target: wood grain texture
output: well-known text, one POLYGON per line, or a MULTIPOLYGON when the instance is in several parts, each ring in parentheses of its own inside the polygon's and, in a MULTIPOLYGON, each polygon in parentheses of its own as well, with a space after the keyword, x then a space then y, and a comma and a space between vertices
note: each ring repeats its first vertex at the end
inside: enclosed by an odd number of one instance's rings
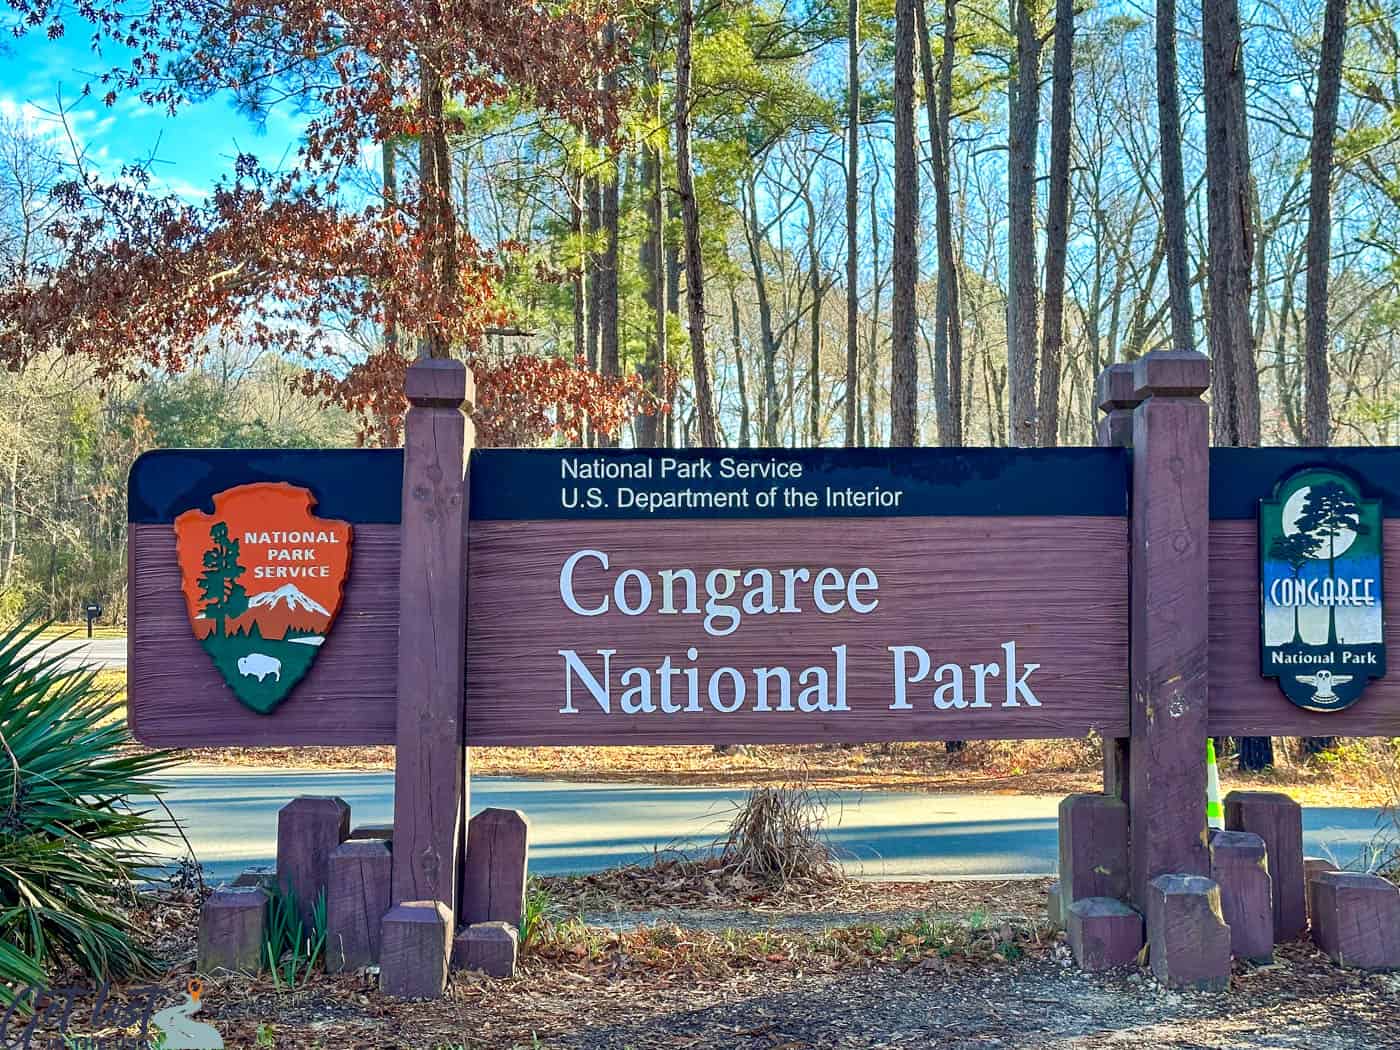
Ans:
POLYGON ((1400 970, 1400 889, 1382 877, 1350 872, 1327 872, 1319 875, 1311 886, 1314 906, 1313 940, 1339 965, 1369 970, 1400 970))
POLYGON ((197 968, 200 973, 211 974, 221 971, 256 974, 260 969, 267 896, 262 887, 233 887, 216 889, 201 907, 198 937, 197 968))
POLYGON ((438 998, 446 989, 452 941, 452 915, 441 901, 409 901, 393 906, 383 917, 380 941, 380 989, 384 994, 404 998, 438 998))
POLYGON ((399 525, 357 524, 344 604, 309 673, 271 715, 261 715, 240 704, 192 632, 181 587, 174 530, 171 525, 139 524, 129 527, 128 715, 132 732, 142 743, 155 747, 383 744, 394 742, 398 599, 399 525))
POLYGON ((406 417, 402 515, 402 553, 398 583, 397 711, 392 895, 394 901, 439 901, 455 916, 465 788, 465 761, 462 744, 462 684, 465 672, 466 500, 465 457, 472 435, 471 424, 460 408, 468 386, 468 371, 458 362, 424 359, 410 366, 406 386, 412 403, 406 417))
POLYGON ((391 857, 388 842, 372 839, 350 839, 338 846, 329 858, 326 921, 325 961, 328 972, 352 971, 378 962, 382 919, 391 906, 391 857))
MULTIPOLYGON (((1260 595, 1257 522, 1252 520, 1218 520, 1211 522, 1210 595, 1210 696, 1209 731, 1211 735, 1334 736, 1400 736, 1400 672, 1372 680, 1355 704, 1341 711, 1326 713, 1305 711, 1290 702, 1274 679, 1260 676, 1260 595)), ((1400 668, 1400 639, 1400 601, 1387 601, 1383 612, 1387 666, 1400 668)), ((1388 519, 1384 525, 1383 579, 1400 580, 1400 519, 1388 519)))
MULTIPOLYGON (((1152 396, 1135 408, 1133 437, 1131 731, 1128 801, 1130 807, 1133 901, 1145 910, 1151 881, 1162 874, 1203 875, 1210 869, 1206 850, 1205 769, 1202 750, 1207 718, 1206 633, 1208 532, 1208 413, 1198 397, 1152 396)), ((1134 363, 1139 372, 1149 372, 1153 353, 1134 363)), ((1196 365, 1204 378, 1205 358, 1188 354, 1196 365)), ((1181 378, 1168 369, 1173 390, 1181 378)), ((1149 937, 1157 937, 1149 914, 1149 937)), ((1138 375, 1138 390, 1145 388, 1144 376, 1138 375)))
POLYGON ((503 922, 518 928, 522 925, 527 877, 529 822, 523 811, 488 807, 470 819, 468 826, 458 919, 460 924, 503 922))
MULTIPOLYGON (((962 518, 684 522, 472 522, 468 620, 467 743, 471 745, 734 743, 1070 737, 1095 729, 1107 736, 1127 733, 1127 526, 1123 518, 962 518), (594 618, 570 613, 559 596, 560 569, 570 554, 588 547, 608 552, 613 573, 625 569, 692 568, 703 586, 705 572, 717 568, 835 567, 847 575, 860 566, 877 573, 879 606, 870 614, 817 612, 808 591, 798 614, 750 615, 727 638, 708 635, 697 615, 625 615, 615 609, 594 618), (666 655, 683 667, 690 646, 698 648, 702 711, 624 715, 617 708, 621 686, 615 682, 611 716, 575 686, 575 714, 562 715, 566 647, 586 656, 614 648, 615 679, 632 664, 655 668, 666 655), (1028 682, 1043 705, 1006 707, 1006 679, 988 678, 989 708, 934 710, 932 676, 909 689, 910 710, 892 710, 894 667, 888 645, 922 645, 936 668, 945 662, 964 663, 969 703, 973 684, 966 665, 1003 660, 1002 643, 1015 641, 1017 664, 1040 663, 1028 682), (848 645, 848 712, 753 711, 753 667, 787 666, 794 677, 811 664, 833 667, 832 645, 848 645), (742 710, 722 715, 704 697, 710 672, 727 664, 749 676, 749 700, 742 710)), ((579 598, 601 596, 604 574, 579 575, 579 598)))
POLYGON ((299 796, 278 811, 276 876, 280 885, 295 895, 303 924, 308 930, 314 926, 314 911, 321 892, 328 892, 330 857, 349 834, 350 806, 338 797, 299 796))
POLYGON ((1230 929, 1232 955, 1261 964, 1271 962, 1273 957, 1274 927, 1271 880, 1268 868, 1266 846, 1261 836, 1239 831, 1213 831, 1210 838, 1211 877, 1220 888, 1222 914, 1230 929))
POLYGON ((1088 898, 1126 898, 1129 893, 1129 817, 1127 805, 1116 797, 1104 794, 1072 794, 1062 799, 1058 811, 1060 878, 1064 900, 1069 903, 1088 898))
POLYGON ((1148 887, 1146 916, 1150 963, 1154 976, 1167 988, 1222 992, 1228 988, 1231 972, 1230 931, 1223 918, 1219 887, 1209 878, 1197 875, 1165 874, 1153 879, 1148 887))
POLYGON ((1065 925, 1076 962, 1082 970, 1093 972, 1102 971, 1133 964, 1142 949, 1144 941, 1143 917, 1139 912, 1121 900, 1105 897, 1090 897, 1077 900, 1068 908, 1065 925))
POLYGON ((1305 877, 1303 865, 1302 816, 1300 804, 1282 793, 1253 791, 1230 791, 1223 800, 1226 826, 1229 830, 1247 832, 1258 836, 1264 841, 1271 884, 1274 941, 1280 943, 1296 940, 1304 935, 1307 925, 1307 911, 1305 877))

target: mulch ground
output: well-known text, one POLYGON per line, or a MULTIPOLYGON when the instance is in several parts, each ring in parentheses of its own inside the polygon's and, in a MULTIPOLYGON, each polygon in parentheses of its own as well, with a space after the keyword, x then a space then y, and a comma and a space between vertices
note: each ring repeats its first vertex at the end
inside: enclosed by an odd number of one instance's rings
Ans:
MULTIPOLYGON (((317 972, 295 990, 277 989, 269 978, 208 977, 200 1017, 217 1027, 227 1048, 294 1048, 298 1050, 647 1050, 664 1046, 700 1050, 839 1050, 882 1047, 1019 1048, 1400 1048, 1400 977, 1342 971, 1306 944, 1283 946, 1270 967, 1237 966, 1228 993, 1185 993, 1162 990, 1145 970, 1131 968, 1106 975, 1084 975, 1073 966, 1065 940, 1043 918, 1044 881, 852 884, 794 889, 784 894, 745 893, 722 880, 713 892, 703 886, 705 874, 646 876, 636 870, 607 881, 550 880, 551 912, 509 981, 457 972, 445 999, 408 1003, 379 994, 373 972, 331 976, 317 972), (581 922, 574 913, 615 890, 624 890, 606 928, 581 922), (646 922, 646 914, 668 909, 667 921, 646 922)), ((177 1001, 193 970, 195 897, 188 893, 154 903, 142 922, 171 967, 161 979, 162 1005, 177 1001)))

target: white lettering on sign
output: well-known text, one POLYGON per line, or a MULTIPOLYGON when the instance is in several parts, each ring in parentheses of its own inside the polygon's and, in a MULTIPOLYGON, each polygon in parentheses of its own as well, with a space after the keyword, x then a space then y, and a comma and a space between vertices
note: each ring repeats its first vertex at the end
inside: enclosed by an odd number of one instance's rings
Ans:
MULTIPOLYGON (((587 547, 568 556, 560 568, 559 593, 566 608, 579 617, 598 617, 613 611, 625 616, 696 616, 707 636, 725 638, 740 630, 748 617, 800 614, 807 610, 826 617, 847 612, 866 617, 879 609, 879 578, 873 569, 826 567, 665 568, 653 571, 617 566, 607 551, 587 547)), ((680 659, 667 655, 654 665, 624 664, 615 648, 559 649, 565 675, 562 714, 576 714, 591 702, 605 715, 702 713, 707 710, 728 714, 747 709, 757 712, 834 713, 847 711, 848 646, 831 646, 831 661, 795 670, 784 666, 762 666, 744 670, 724 664, 701 673, 699 648, 691 645, 680 659)), ((893 692, 889 710, 1041 707, 1030 679, 1042 665, 1019 659, 1015 640, 999 643, 1000 659, 966 665, 935 661, 929 650, 918 644, 888 645, 893 692)))
POLYGON ((594 617, 615 609, 631 617, 654 611, 660 615, 701 615, 703 630, 713 637, 726 637, 739 629, 745 617, 802 613, 807 599, 819 614, 834 615, 848 609, 860 615, 870 615, 878 606, 878 578, 872 568, 857 568, 846 575, 833 566, 813 571, 803 566, 772 571, 765 567, 712 569, 702 577, 690 568, 661 569, 654 580, 640 569, 629 568, 613 574, 610 556, 601 550, 583 549, 567 557, 560 570, 559 593, 567 609, 579 616, 594 617))

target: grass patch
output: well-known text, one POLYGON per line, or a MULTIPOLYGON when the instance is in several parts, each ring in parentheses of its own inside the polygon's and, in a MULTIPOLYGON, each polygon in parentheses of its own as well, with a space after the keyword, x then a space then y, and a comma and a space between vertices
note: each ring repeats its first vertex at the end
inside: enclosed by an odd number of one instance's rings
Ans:
MULTIPOLYGON (((48 625, 40 632, 38 637, 45 640, 66 637, 76 640, 87 640, 87 629, 85 621, 79 623, 57 624, 48 625)), ((94 624, 93 631, 93 639, 120 639, 126 636, 127 630, 125 625, 102 625, 94 624)))

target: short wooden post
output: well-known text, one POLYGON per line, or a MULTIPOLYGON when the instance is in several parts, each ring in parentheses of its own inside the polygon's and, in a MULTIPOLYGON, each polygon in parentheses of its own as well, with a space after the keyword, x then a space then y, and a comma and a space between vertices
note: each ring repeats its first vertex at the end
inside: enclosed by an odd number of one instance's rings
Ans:
POLYGON ((1226 990, 1231 970, 1230 930, 1223 918, 1219 888, 1210 878, 1192 875, 1161 875, 1149 883, 1147 916, 1149 959, 1155 977, 1166 987, 1202 990, 1226 990))
POLYGON ((452 915, 440 901, 402 902, 389 910, 382 922, 380 958, 380 990, 386 994, 404 998, 433 998, 441 996, 446 988, 452 939, 452 915))
POLYGON ((513 976, 518 952, 518 934, 516 926, 504 922, 490 921, 465 927, 454 940, 452 962, 452 968, 479 971, 489 976, 502 978, 513 976))
POLYGON ((230 972, 257 973, 262 965, 261 955, 264 932, 267 895, 260 886, 226 888, 217 889, 204 903, 201 909, 198 939, 197 968, 201 973, 230 972))
POLYGON ((1302 818, 1300 805, 1288 796, 1277 792, 1232 791, 1226 796, 1224 804, 1226 825, 1228 829, 1253 833, 1261 837, 1266 847, 1273 894, 1273 935, 1276 944, 1296 940, 1303 936, 1307 927, 1306 890, 1303 867, 1302 818))
MULTIPOLYGON (((1096 431, 1097 444, 1101 447, 1131 447, 1134 410, 1139 402, 1133 375, 1133 365, 1129 362, 1110 365, 1097 376, 1096 396, 1098 407, 1105 415, 1098 420, 1096 431)), ((1104 793, 1127 801, 1130 738, 1110 738, 1103 740, 1103 769, 1104 793)))
POLYGON ((379 962, 382 921, 390 907, 391 857, 389 847, 383 840, 351 839, 340 845, 330 857, 327 896, 325 958, 328 972, 352 971, 379 962))
POLYGON ((1310 923, 1314 914, 1314 882, 1321 875, 1325 873, 1340 870, 1332 861, 1324 858, 1304 857, 1303 864, 1305 891, 1305 901, 1310 923))
POLYGON ((1271 884, 1265 843, 1258 835, 1235 831, 1215 831, 1210 836, 1211 877, 1220 887, 1222 915, 1230 927, 1232 954, 1260 964, 1271 962, 1273 957, 1274 927, 1271 884))
POLYGON ((1068 908, 1066 925, 1072 950, 1078 966, 1087 971, 1101 971, 1135 963, 1144 943, 1143 918, 1133 907, 1115 898, 1090 897, 1077 900, 1068 908))
POLYGON ((312 928, 315 908, 320 894, 327 889, 329 859, 332 853, 348 836, 351 812, 350 806, 338 797, 300 796, 281 808, 278 818, 276 875, 280 885, 295 895, 301 920, 308 931, 312 928))
POLYGON ((467 453, 474 437, 468 414, 475 393, 470 372, 460 362, 423 358, 408 368, 404 388, 410 406, 406 416, 401 521, 395 780, 391 899, 399 905, 386 917, 381 948, 381 986, 397 995, 442 994, 455 922, 467 780, 463 727, 466 618, 467 453), (442 939, 423 933, 428 910, 444 915, 442 939), (398 971, 404 967, 426 968, 426 976, 398 971), (441 950, 440 963, 424 956, 441 950))
POLYGON ((1128 798, 1130 810, 1133 898, 1148 914, 1149 939, 1153 940, 1150 886, 1159 875, 1207 875, 1205 742, 1207 721, 1209 465, 1208 408, 1199 398, 1209 385, 1209 361, 1193 351, 1154 351, 1133 362, 1134 395, 1140 399, 1133 418, 1131 557, 1131 757, 1128 798))
POLYGON ((1076 901, 1087 898, 1127 898, 1129 890, 1129 835, 1128 806, 1118 798, 1103 794, 1072 794, 1063 799, 1059 806, 1059 870, 1063 915, 1076 901))
POLYGON ((1340 965, 1369 970, 1400 970, 1400 889, 1380 876, 1335 871, 1320 874, 1312 885, 1312 898, 1315 910, 1313 935, 1314 943, 1340 965))
POLYGON ((528 840, 529 824, 525 814, 517 810, 487 808, 469 821, 461 893, 460 922, 466 925, 489 922, 505 922, 519 929, 522 921, 527 873, 528 840))

